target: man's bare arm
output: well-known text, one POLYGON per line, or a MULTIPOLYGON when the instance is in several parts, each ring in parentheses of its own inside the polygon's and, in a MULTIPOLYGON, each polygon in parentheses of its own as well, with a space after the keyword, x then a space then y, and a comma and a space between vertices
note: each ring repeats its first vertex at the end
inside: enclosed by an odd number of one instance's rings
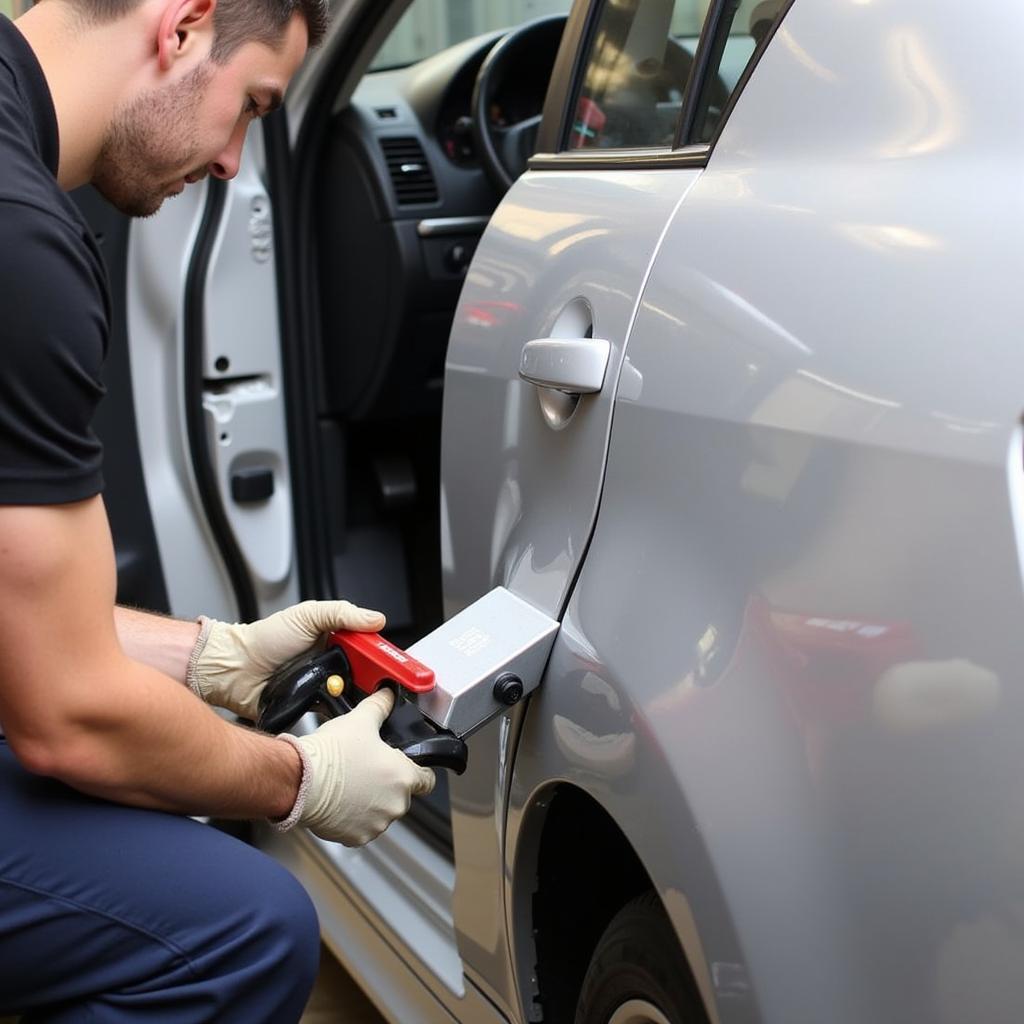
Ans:
POLYGON ((188 663, 200 629, 197 622, 190 622, 126 607, 118 606, 114 608, 114 621, 117 636, 122 649, 128 657, 160 671, 181 683, 185 682, 188 663))
POLYGON ((131 659, 120 646, 114 616, 115 560, 103 502, 98 497, 64 506, 0 506, 0 719, 12 750, 29 770, 58 778, 83 791, 124 803, 188 813, 243 817, 283 817, 292 807, 301 776, 299 757, 290 745, 227 723, 169 675, 131 659))

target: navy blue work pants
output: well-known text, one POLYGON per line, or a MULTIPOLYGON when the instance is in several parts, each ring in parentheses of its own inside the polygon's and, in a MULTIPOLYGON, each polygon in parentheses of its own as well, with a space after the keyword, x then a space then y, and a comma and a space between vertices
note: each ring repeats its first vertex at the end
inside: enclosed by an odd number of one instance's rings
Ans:
POLYGON ((283 1024, 298 1021, 316 976, 319 952, 318 924, 313 905, 297 881, 274 861, 235 839, 185 817, 131 808, 91 798, 58 782, 25 772, 0 738, 0 1013, 23 1013, 25 1024, 99 1022, 283 1024))

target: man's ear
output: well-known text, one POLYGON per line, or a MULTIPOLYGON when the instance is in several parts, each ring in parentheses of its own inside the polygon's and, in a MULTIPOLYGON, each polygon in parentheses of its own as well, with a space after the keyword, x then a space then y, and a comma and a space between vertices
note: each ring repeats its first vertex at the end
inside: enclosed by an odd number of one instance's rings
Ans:
POLYGON ((175 61, 187 55, 191 56, 203 43, 204 39, 208 39, 212 46, 213 30, 213 15, 217 0, 168 0, 159 22, 157 44, 158 67, 164 72, 170 70, 175 61))

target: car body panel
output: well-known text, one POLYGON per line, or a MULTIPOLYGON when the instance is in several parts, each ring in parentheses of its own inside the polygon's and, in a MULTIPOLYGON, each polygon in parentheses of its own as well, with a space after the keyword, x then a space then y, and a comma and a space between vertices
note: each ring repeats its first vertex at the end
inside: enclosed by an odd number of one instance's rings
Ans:
POLYGON ((499 583, 549 614, 558 616, 590 533, 598 501, 614 391, 625 342, 651 258, 672 211, 700 172, 685 169, 674 171, 527 173, 519 179, 497 210, 481 240, 460 297, 448 349, 442 440, 442 551, 446 617, 499 583), (612 344, 603 391, 582 398, 572 419, 561 429, 551 429, 540 410, 537 388, 518 379, 522 347, 534 338, 583 336, 588 331, 612 344))
MULTIPOLYGON (((669 216, 697 179, 698 170, 557 174, 536 171, 520 178, 497 210, 481 240, 460 299, 447 354, 442 439, 442 557, 446 618, 499 583, 555 618, 560 613, 591 532, 600 492, 615 381, 648 267, 669 216), (583 397, 572 419, 561 429, 552 429, 544 419, 535 387, 518 379, 520 353, 530 339, 549 336, 584 337, 588 330, 612 344, 604 390, 583 397)), ((467 969, 504 1010, 514 1007, 519 996, 511 970, 502 891, 504 822, 509 758, 515 746, 517 714, 510 711, 470 739, 470 771, 450 784, 452 825, 457 871, 453 905, 460 950, 467 969)))
POLYGON ((875 1022, 1020 1019, 1024 864, 1021 858, 1022 692, 1012 684, 1020 665, 1023 351, 1019 345, 1022 206, 1017 96, 1003 81, 1021 25, 997 37, 983 18, 954 25, 926 2, 862 4, 795 3, 725 127, 706 170, 677 212, 656 258, 630 339, 619 389, 597 527, 543 686, 531 702, 514 768, 508 862, 514 865, 519 817, 551 778, 566 778, 591 792, 625 831, 669 907, 679 891, 692 909, 724 1021, 875 1022))
MULTIPOLYGON (((542 685, 532 698, 524 721, 508 797, 505 882, 509 933, 513 938, 513 966, 519 989, 520 1019, 530 1020, 528 1009, 536 1003, 536 949, 532 934, 538 850, 555 791, 570 786, 587 794, 615 823, 660 891, 711 1021, 749 1022, 756 1019, 744 965, 701 833, 668 757, 649 742, 646 708, 632 704, 633 673, 619 674, 619 659, 600 660, 605 646, 588 638, 589 610, 607 590, 607 574, 592 571, 590 556, 570 601, 542 685), (728 1003, 728 1015, 719 1015, 715 987, 728 1003), (672 809, 656 802, 658 793, 673 793, 672 809)), ((606 870, 613 874, 619 865, 608 861, 606 870)), ((637 655, 626 636, 624 650, 637 655)), ((594 848, 591 856, 600 861, 603 851, 594 848)))

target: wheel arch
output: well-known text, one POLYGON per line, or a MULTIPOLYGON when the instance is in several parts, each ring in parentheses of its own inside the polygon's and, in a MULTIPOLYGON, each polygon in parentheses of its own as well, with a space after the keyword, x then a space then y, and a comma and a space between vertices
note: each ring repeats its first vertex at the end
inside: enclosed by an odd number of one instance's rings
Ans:
POLYGON ((526 1021, 571 1021, 590 959, 606 927, 624 906, 645 891, 654 890, 668 913, 680 943, 680 957, 701 994, 704 1013, 713 1024, 717 1021, 710 977, 693 918, 685 897, 676 891, 663 892, 620 825, 596 796, 572 782, 560 780, 542 784, 525 804, 514 853, 508 909, 510 934, 520 998, 526 1021))

